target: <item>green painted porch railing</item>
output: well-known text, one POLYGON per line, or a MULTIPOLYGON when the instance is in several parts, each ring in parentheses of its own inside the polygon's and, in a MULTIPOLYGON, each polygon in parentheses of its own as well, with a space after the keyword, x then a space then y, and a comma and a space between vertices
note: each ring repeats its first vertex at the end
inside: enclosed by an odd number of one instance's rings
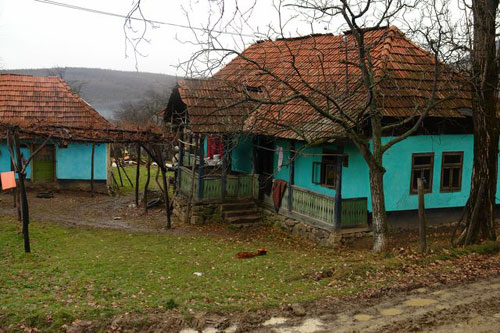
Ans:
MULTIPOLYGON (((254 195, 254 175, 242 175, 240 176, 228 175, 226 179, 226 198, 237 199, 252 198, 254 195)), ((222 200, 222 180, 220 177, 206 176, 203 181, 203 195, 202 200, 222 200)), ((192 171, 185 167, 181 167, 180 171, 181 173, 181 185, 180 189, 183 194, 187 196, 190 194, 192 181, 192 171)), ((198 194, 198 173, 195 173, 195 186, 194 193, 198 194)), ((197 194, 194 199, 198 200, 197 194)))
MULTIPOLYGON (((290 213, 288 206, 289 187, 286 188, 281 204, 280 212, 290 215, 298 214, 305 219, 309 219, 321 222, 329 226, 333 227, 334 207, 334 198, 321 194, 296 186, 292 186, 293 192, 292 205, 293 209, 290 213)), ((368 221, 367 218, 367 198, 342 199, 342 208, 341 227, 345 227, 366 226, 368 221)), ((264 195, 263 203, 269 207, 273 207, 273 201, 271 195, 264 195)), ((254 191, 258 191, 258 180, 256 180, 256 187, 254 191)))
POLYGON ((194 154, 188 154, 187 150, 184 154, 183 159, 183 166, 192 166, 192 165, 196 159, 196 164, 199 164, 199 156, 197 156, 194 154))

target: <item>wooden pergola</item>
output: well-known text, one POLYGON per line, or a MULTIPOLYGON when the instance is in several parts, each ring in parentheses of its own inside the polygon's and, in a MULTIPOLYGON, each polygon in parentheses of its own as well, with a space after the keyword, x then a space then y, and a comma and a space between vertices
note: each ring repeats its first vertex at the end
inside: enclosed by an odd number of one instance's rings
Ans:
MULTIPOLYGON (((4 134, 10 154, 11 161, 18 178, 20 194, 20 204, 23 229, 25 252, 30 252, 29 229, 29 210, 25 184, 27 167, 36 155, 49 141, 65 143, 69 142, 92 143, 91 192, 94 192, 94 154, 95 144, 106 143, 111 143, 136 144, 140 155, 141 147, 159 167, 162 173, 164 198, 166 211, 166 228, 171 228, 171 208, 168 190, 166 174, 167 170, 164 151, 168 148, 174 148, 177 138, 175 133, 170 132, 159 126, 154 126, 131 128, 119 128, 112 125, 105 127, 98 127, 88 126, 84 127, 47 124, 39 122, 18 122, 14 123, 0 122, 0 129, 4 134), (20 149, 22 140, 37 140, 42 142, 36 150, 32 151, 28 159, 24 159, 20 149)), ((137 163, 137 179, 139 174, 140 163, 137 163)), ((136 187, 136 197, 138 196, 137 185, 136 187)))

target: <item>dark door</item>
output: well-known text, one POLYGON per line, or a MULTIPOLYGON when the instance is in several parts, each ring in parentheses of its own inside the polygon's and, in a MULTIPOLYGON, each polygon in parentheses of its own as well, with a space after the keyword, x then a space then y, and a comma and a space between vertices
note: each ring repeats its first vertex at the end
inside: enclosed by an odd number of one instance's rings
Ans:
MULTIPOLYGON (((54 145, 45 145, 37 154, 33 159, 33 178, 34 182, 53 182, 55 179, 55 149, 54 145)), ((38 149, 35 145, 34 150, 38 149)))
POLYGON ((256 164, 256 173, 259 174, 259 200, 264 200, 264 194, 269 195, 271 194, 272 188, 274 169, 274 150, 275 142, 273 138, 265 137, 259 137, 257 143, 258 141, 256 164))

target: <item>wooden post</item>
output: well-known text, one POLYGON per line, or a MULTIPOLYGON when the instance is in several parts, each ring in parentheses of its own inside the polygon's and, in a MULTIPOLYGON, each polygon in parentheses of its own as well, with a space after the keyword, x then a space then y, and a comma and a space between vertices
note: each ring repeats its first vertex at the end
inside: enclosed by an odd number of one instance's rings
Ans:
POLYGON ((227 137, 224 135, 222 139, 223 140, 222 153, 222 162, 221 183, 221 195, 223 200, 224 200, 226 196, 227 186, 227 170, 228 166, 227 159, 227 153, 228 151, 226 146, 227 144, 227 137))
POLYGON ((147 176, 145 185, 144 190, 144 196, 143 194, 144 199, 144 203, 145 213, 147 213, 148 209, 148 189, 150 181, 150 177, 151 171, 150 173, 151 165, 151 158, 152 157, 148 156, 148 161, 146 166, 147 170, 147 176))
POLYGON ((295 163, 295 141, 291 141, 290 143, 289 160, 289 176, 288 197, 288 203, 287 201, 289 213, 290 212, 292 212, 293 208, 293 190, 292 186, 294 185, 295 163))
MULTIPOLYGON (((343 156, 337 156, 336 171, 336 188, 335 198, 334 221, 334 230, 338 232, 341 228, 342 210, 342 176, 343 156)), ((343 147, 341 146, 338 151, 341 155, 343 152, 343 147)))
POLYGON ((135 188, 135 199, 136 207, 139 207, 139 190, 140 174, 141 154, 141 147, 138 143, 136 148, 137 150, 137 159, 135 188))
POLYGON ((187 151, 188 157, 188 162, 189 162, 188 166, 191 166, 191 162, 192 148, 192 134, 189 134, 188 145, 188 153, 187 151))
POLYGON ((420 178, 417 179, 418 199, 418 203, 419 203, 418 207, 419 225, 419 233, 420 253, 427 253, 426 230, 426 218, 425 214, 424 193, 424 187, 423 180, 420 178))
POLYGON ((166 229, 170 229, 171 227, 171 214, 170 209, 169 192, 168 194, 169 188, 167 183, 166 174, 166 167, 165 167, 163 159, 162 160, 163 165, 161 167, 162 177, 164 192, 164 197, 166 212, 166 229))
POLYGON ((121 186, 122 187, 124 186, 122 177, 120 169, 120 164, 118 156, 117 156, 115 147, 113 146, 114 155, 115 159, 115 165, 116 163, 118 173, 121 186))
POLYGON ((25 185, 25 173, 21 170, 23 170, 22 156, 21 157, 20 143, 17 131, 14 131, 14 140, 15 152, 17 160, 17 165, 16 170, 17 170, 20 189, 21 204, 22 214, 22 223, 23 221, 22 229, 24 240, 24 248, 26 253, 30 253, 29 225, 29 212, 28 203, 25 185))
POLYGON ((95 143, 92 143, 91 152, 91 175, 90 180, 91 194, 92 198, 95 194, 94 191, 94 168, 95 150, 95 143))
POLYGON ((176 174, 177 180, 177 188, 180 189, 181 187, 181 170, 183 165, 184 153, 184 145, 183 141, 184 139, 183 130, 181 129, 179 136, 179 158, 177 166, 177 176, 176 174))
POLYGON ((199 168, 198 189, 198 199, 201 201, 203 198, 203 194, 204 190, 203 186, 204 182, 204 177, 203 173, 204 165, 204 137, 200 135, 199 140, 199 157, 200 161, 199 162, 199 168))

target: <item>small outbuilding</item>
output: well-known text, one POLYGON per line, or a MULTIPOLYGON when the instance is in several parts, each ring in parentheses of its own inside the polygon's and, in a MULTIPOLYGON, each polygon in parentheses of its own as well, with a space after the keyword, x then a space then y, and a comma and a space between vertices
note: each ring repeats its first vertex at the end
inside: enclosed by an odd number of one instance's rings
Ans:
MULTIPOLYGON (((0 74, 0 122, 4 124, 50 126, 54 128, 60 127, 62 131, 74 128, 90 128, 96 130, 114 127, 78 95, 74 93, 65 81, 58 77, 41 77, 22 75, 0 74)), ((60 188, 78 188, 83 185, 87 189, 91 178, 93 157, 94 181, 97 189, 105 190, 110 162, 109 148, 107 143, 95 143, 72 140, 70 134, 68 140, 48 141, 34 157, 27 169, 26 177, 29 181, 29 185, 54 185, 60 188)), ((12 171, 13 167, 4 134, 0 138, 0 172, 12 171)), ((25 159, 29 159, 30 155, 43 143, 43 139, 35 139, 26 136, 21 138, 21 151, 25 159)))

